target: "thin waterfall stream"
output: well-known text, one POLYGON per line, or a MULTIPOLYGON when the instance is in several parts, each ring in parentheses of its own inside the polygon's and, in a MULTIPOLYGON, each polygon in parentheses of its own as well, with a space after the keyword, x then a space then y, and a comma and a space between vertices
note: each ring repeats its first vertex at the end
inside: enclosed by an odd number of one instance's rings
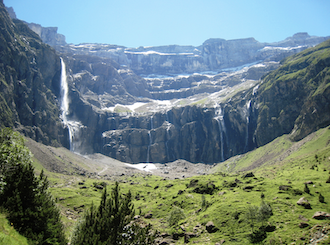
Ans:
POLYGON ((84 127, 79 121, 70 120, 68 119, 69 111, 69 90, 67 78, 66 67, 64 60, 63 60, 61 56, 61 110, 62 112, 61 117, 63 124, 68 128, 70 147, 70 151, 76 152, 79 151, 79 147, 81 143, 79 140, 80 129, 84 127))

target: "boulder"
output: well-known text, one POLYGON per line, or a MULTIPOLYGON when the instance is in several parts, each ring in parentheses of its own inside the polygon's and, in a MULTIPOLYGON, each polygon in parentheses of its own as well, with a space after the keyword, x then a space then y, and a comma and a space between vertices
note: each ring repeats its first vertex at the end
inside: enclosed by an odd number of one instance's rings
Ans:
POLYGON ((140 215, 136 215, 132 218, 135 220, 140 219, 141 216, 140 215))
POLYGON ((196 234, 191 232, 185 232, 184 237, 184 243, 189 243, 190 238, 196 237, 196 234))
POLYGON ((206 230, 210 233, 213 233, 219 230, 217 227, 215 227, 214 223, 212 221, 208 221, 210 222, 207 222, 206 226, 206 230))
POLYGON ((298 205, 302 206, 306 209, 311 209, 311 206, 309 202, 305 197, 301 197, 297 202, 298 205))
POLYGON ((300 222, 299 227, 301 228, 305 228, 309 226, 309 224, 304 222, 300 222))
POLYGON ((221 245, 225 243, 225 239, 223 239, 219 242, 215 243, 215 245, 221 245))
POLYGON ((319 211, 315 212, 312 218, 314 219, 321 220, 330 219, 330 214, 323 211, 319 211))
POLYGON ((147 215, 146 213, 144 217, 147 219, 151 219, 153 215, 151 214, 153 213, 147 213, 147 215))

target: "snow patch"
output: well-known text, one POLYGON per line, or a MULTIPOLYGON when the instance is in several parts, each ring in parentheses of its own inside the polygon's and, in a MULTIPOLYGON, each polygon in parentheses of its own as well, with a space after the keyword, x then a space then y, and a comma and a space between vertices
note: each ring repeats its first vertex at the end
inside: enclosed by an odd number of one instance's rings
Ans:
POLYGON ((138 102, 137 102, 131 105, 127 105, 117 104, 115 106, 111 107, 107 107, 103 108, 103 110, 110 111, 114 112, 115 108, 118 107, 124 107, 128 109, 133 112, 135 112, 136 109, 141 107, 145 105, 146 104, 148 103, 138 102))
POLYGON ((301 46, 291 47, 279 47, 267 46, 261 49, 260 51, 275 50, 289 51, 290 50, 299 49, 304 47, 306 46, 299 45, 301 46))
POLYGON ((154 164, 148 163, 130 164, 126 163, 127 166, 138 169, 142 171, 146 171, 149 172, 153 170, 157 169, 157 168, 154 164))

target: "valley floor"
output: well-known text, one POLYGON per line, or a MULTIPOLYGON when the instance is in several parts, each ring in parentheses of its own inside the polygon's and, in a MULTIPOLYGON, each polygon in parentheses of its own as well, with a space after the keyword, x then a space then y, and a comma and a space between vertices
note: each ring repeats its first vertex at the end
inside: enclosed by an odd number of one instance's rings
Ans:
POLYGON ((330 213, 329 205, 330 195, 330 128, 323 128, 299 142, 291 142, 289 135, 285 135, 262 147, 241 156, 232 158, 215 166, 200 164, 194 164, 181 160, 165 164, 151 164, 143 163, 136 165, 128 164, 97 154, 86 156, 77 155, 63 148, 56 148, 45 146, 28 139, 26 143, 33 153, 36 172, 45 169, 51 183, 51 192, 60 208, 69 238, 77 222, 92 203, 98 205, 104 185, 110 192, 115 180, 119 182, 123 194, 131 191, 136 212, 136 222, 143 224, 151 223, 154 230, 157 230, 157 244, 182 244, 186 243, 201 244, 251 244, 251 224, 246 215, 250 208, 260 208, 264 202, 271 206, 273 215, 264 223, 255 221, 252 228, 262 234, 262 244, 329 244, 330 221, 326 219, 320 220, 312 217, 319 211, 330 213), (184 215, 173 225, 169 224, 170 217, 178 210, 184 215), (304 197, 310 206, 298 205, 298 201, 304 197), (324 196, 324 201, 320 201, 320 194, 324 196), (250 177, 245 176, 252 171, 250 177), (306 184, 309 191, 306 193, 306 184), (210 230, 210 225, 215 227, 210 230))

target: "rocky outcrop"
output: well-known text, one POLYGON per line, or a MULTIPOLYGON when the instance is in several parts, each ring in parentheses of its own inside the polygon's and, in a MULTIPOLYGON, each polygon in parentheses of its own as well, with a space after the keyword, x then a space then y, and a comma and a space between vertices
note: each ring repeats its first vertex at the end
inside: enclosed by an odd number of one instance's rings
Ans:
POLYGON ((16 19, 11 20, 3 4, 4 3, 0 3, 0 36, 1 40, 0 45, 1 54, 0 59, 0 122, 1 126, 6 126, 13 127, 35 140, 48 144, 58 145, 67 142, 67 134, 64 130, 60 121, 58 104, 60 73, 61 69, 60 60, 55 51, 47 45, 42 43, 41 39, 22 22, 16 19))
POLYGON ((57 33, 58 28, 56 27, 42 27, 41 25, 33 23, 28 23, 29 28, 39 35, 43 42, 52 46, 61 45, 66 45, 65 36, 61 34, 57 33))
MULTIPOLYGON (((52 46, 61 45, 66 45, 65 36, 61 34, 57 33, 58 28, 56 27, 42 27, 41 25, 33 23, 29 23, 23 22, 26 23, 29 27, 29 28, 39 35, 39 36, 43 42, 52 46)), ((6 9, 11 19, 17 19, 14 9, 11 7, 6 7, 6 9)))

